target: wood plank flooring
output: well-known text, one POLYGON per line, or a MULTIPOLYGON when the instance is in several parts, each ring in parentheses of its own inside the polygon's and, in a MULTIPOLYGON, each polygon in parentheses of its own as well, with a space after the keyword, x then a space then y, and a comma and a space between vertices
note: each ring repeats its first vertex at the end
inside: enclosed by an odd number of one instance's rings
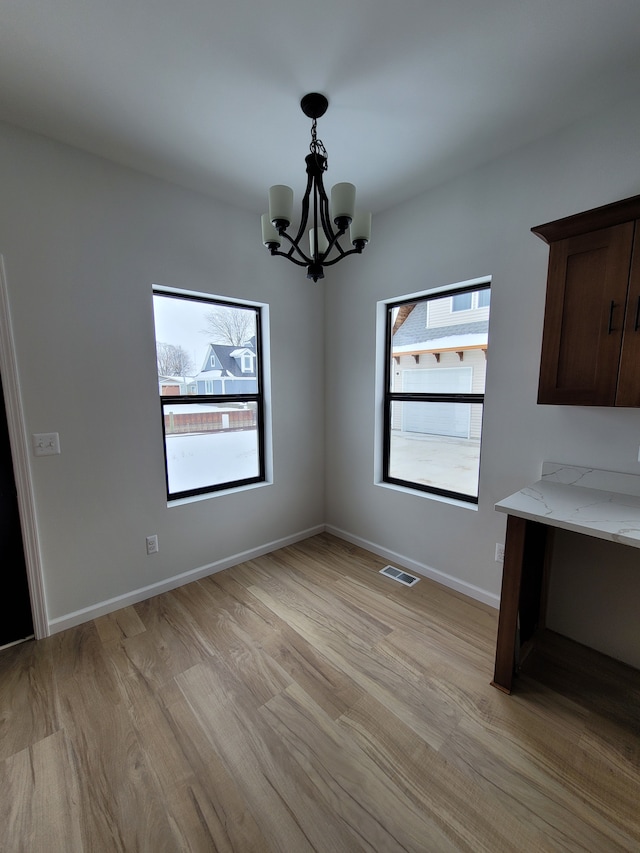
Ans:
POLYGON ((530 660, 511 697, 491 687, 497 620, 494 610, 423 579, 411 589, 377 574, 384 562, 372 554, 323 534, 44 640, 0 651, 0 850, 6 853, 101 853, 107 851, 266 853, 377 853, 449 851, 594 851, 640 851, 640 673, 551 634, 530 660))

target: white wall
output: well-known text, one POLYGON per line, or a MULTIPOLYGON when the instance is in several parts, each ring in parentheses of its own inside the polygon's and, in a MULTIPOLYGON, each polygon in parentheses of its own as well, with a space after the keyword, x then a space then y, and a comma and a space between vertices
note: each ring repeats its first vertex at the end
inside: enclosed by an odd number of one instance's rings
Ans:
POLYGON ((59 431, 62 455, 31 460, 47 607, 54 628, 92 616, 99 603, 113 599, 310 529, 324 522, 323 463, 323 360, 322 293, 282 259, 270 258, 261 244, 258 218, 19 129, 0 124, 0 254, 4 255, 27 433, 59 431), (151 287, 153 283, 269 303, 271 316, 274 485, 170 508, 166 507, 161 426, 157 390, 151 287), (148 558, 145 551, 145 535, 158 533, 160 552, 148 558))
MULTIPOLYGON (((640 101, 625 103, 437 189, 376 218, 371 243, 361 258, 351 258, 326 282, 327 472, 327 523, 356 540, 399 554, 407 565, 428 567, 451 576, 481 598, 499 595, 502 567, 494 561, 495 542, 504 542, 505 517, 493 511, 494 502, 539 478, 543 460, 639 473, 640 410, 537 406, 536 400, 548 254, 548 247, 529 231, 532 226, 640 193, 637 144, 640 137, 640 101), (487 275, 493 277, 485 414, 478 512, 374 485, 375 335, 376 301, 487 275)), ((581 600, 593 599, 578 562, 570 566, 565 548, 560 570, 570 575, 552 589, 553 628, 572 633, 571 621, 562 614, 581 612, 581 600)), ((616 655, 640 667, 640 646, 637 627, 629 631, 629 607, 621 623, 609 627, 622 641, 614 643, 616 655)), ((640 573, 622 572, 618 596, 640 601, 640 573)), ((603 631, 590 632, 588 615, 584 616, 579 639, 602 645, 603 631)), ((612 590, 617 585, 616 564, 606 566, 612 590)), ((634 552, 635 565, 640 568, 640 552, 634 552)))
MULTIPOLYGON (((0 251, 5 261, 27 433, 60 431, 62 455, 31 460, 48 611, 54 628, 89 617, 101 603, 285 539, 326 523, 353 539, 399 555, 407 565, 430 567, 479 597, 497 602, 502 567, 494 561, 494 542, 503 541, 505 518, 492 509, 495 502, 538 477, 544 460, 639 473, 640 411, 536 406, 536 396, 548 248, 528 230, 534 225, 638 193, 637 140, 640 136, 640 101, 622 105, 375 218, 373 242, 362 257, 348 259, 318 285, 309 284, 297 268, 264 255, 257 221, 248 214, 7 125, 0 126, 0 251), (494 276, 479 511, 373 485, 376 333, 376 301, 485 275, 494 276), (164 495, 161 432, 156 393, 151 283, 270 303, 271 319, 275 485, 168 509, 164 495), (157 532, 161 553, 147 558, 143 538, 157 532)), ((583 572, 585 553, 559 547, 549 612, 555 627, 640 666, 636 628, 628 602, 639 600, 640 576, 628 568, 640 555, 606 561, 611 590, 620 590, 607 605, 617 618, 593 631, 589 616, 597 599, 598 567, 583 572)))

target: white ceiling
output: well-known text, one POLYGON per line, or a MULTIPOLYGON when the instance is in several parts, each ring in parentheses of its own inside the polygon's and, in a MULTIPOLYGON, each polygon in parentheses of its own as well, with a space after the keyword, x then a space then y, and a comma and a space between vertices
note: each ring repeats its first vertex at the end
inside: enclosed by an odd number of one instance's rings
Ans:
POLYGON ((289 183, 298 196, 304 184, 304 158, 308 151, 310 121, 300 112, 299 99, 310 90, 327 94, 330 108, 317 127, 329 155, 328 186, 343 179, 357 183, 360 205, 379 211, 614 102, 640 93, 640 0, 316 0, 106 0, 2 0, 0 7, 0 118, 258 212, 266 208, 266 189, 272 183, 289 183))

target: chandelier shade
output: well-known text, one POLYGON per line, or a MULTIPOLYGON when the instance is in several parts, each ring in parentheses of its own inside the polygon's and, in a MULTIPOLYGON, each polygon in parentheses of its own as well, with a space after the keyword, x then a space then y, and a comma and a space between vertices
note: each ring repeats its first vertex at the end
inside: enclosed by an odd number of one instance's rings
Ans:
POLYGON ((317 119, 326 112, 328 101, 325 96, 318 93, 310 93, 301 99, 302 112, 312 119, 310 152, 306 157, 307 184, 302 200, 300 223, 294 237, 288 231, 293 220, 294 191, 289 187, 281 184, 269 187, 269 212, 262 215, 262 241, 272 254, 285 257, 297 265, 307 267, 307 278, 317 281, 324 278, 324 267, 333 265, 349 255, 361 253, 371 237, 371 213, 356 210, 356 187, 345 181, 332 186, 330 200, 323 185, 323 174, 327 169, 327 153, 322 141, 317 138, 317 119), (305 251, 303 245, 308 230, 309 250, 305 251), (340 243, 343 238, 349 241, 351 248, 346 248, 340 243), (284 242, 287 247, 286 251, 280 250, 284 242))

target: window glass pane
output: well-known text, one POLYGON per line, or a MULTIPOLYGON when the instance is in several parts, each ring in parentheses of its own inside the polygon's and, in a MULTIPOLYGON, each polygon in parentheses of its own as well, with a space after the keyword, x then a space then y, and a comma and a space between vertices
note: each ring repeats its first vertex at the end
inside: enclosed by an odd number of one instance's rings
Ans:
POLYGON ((398 306, 394 306, 389 309, 389 321, 391 328, 391 346, 389 374, 390 380, 390 391, 398 390, 402 367, 411 361, 415 362, 410 353, 415 343, 424 338, 426 325, 426 303, 409 303, 398 306), (424 312, 416 310, 419 304, 423 304, 425 308, 424 312))
POLYGON ((397 303, 388 307, 388 384, 385 401, 390 421, 389 444, 385 446, 385 478, 429 491, 443 492, 476 502, 478 495, 478 481, 490 305, 490 290, 486 287, 457 293, 453 290, 439 295, 426 294, 410 302, 397 303), (461 402, 460 396, 473 395, 479 402, 461 402), (397 400, 399 395, 412 395, 413 400, 397 400))
POLYGON ((258 356, 256 344, 257 324, 257 308, 229 305, 212 301, 179 297, 156 293, 153 295, 159 383, 162 397, 192 394, 252 394, 258 392, 258 356))
POLYGON ((446 359, 446 364, 438 365, 432 357, 429 361, 433 363, 435 367, 423 368, 417 365, 413 367, 409 366, 402 370, 399 377, 399 385, 394 390, 406 393, 430 393, 434 394, 449 393, 472 393, 473 370, 471 366, 458 367, 454 366, 449 366, 448 361, 459 362, 458 358, 454 353, 454 359, 446 359))
POLYGON ((478 308, 490 306, 490 290, 489 288, 478 291, 478 308))
POLYGON ((177 292, 168 293, 158 289, 153 292, 158 381, 164 429, 164 452, 169 500, 251 483, 263 482, 265 478, 263 401, 260 383, 260 329, 261 307, 229 302, 217 298, 177 292))
MULTIPOLYGON (((402 393, 484 393, 485 359, 488 337, 489 303, 462 314, 452 312, 452 304, 456 297, 447 296, 421 300, 390 308, 391 337, 391 349, 389 367, 390 391, 402 393), (453 373, 440 377, 434 372, 427 375, 426 371, 439 371, 472 367, 471 387, 467 387, 468 381, 461 378, 470 371, 453 373), (422 376, 410 377, 407 371, 422 370, 422 376)), ((489 290, 482 290, 459 295, 476 299, 489 290)))
POLYGON ((452 297, 452 310, 455 311, 469 310, 472 306, 472 294, 468 291, 467 293, 457 294, 452 297))
POLYGON ((476 498, 478 491, 481 428, 482 424, 482 404, 415 402, 394 401, 391 405, 391 426, 389 460, 389 477, 396 479, 476 498))
POLYGON ((256 403, 222 403, 218 405, 173 403, 166 401, 163 405, 168 480, 170 495, 223 484, 232 484, 260 476, 256 403))

